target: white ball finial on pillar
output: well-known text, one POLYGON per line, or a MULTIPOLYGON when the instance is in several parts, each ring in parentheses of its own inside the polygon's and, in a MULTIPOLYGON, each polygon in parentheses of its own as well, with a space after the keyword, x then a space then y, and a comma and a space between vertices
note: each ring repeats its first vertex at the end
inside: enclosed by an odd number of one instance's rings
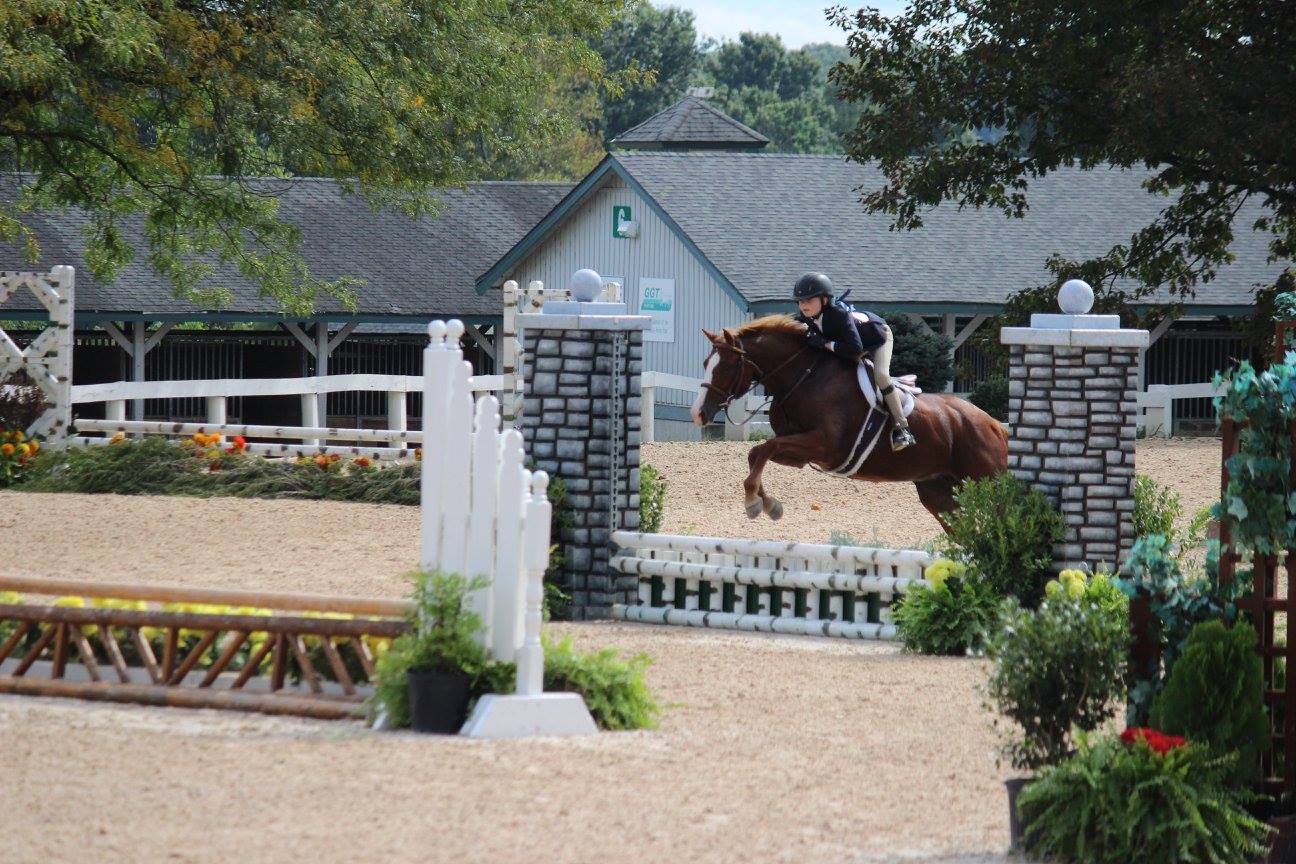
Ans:
POLYGON ((1094 300, 1094 291, 1088 283, 1080 279, 1071 279, 1062 284, 1058 294, 1059 307, 1063 313, 1071 315, 1083 315, 1089 313, 1092 308, 1094 300))
POLYGON ((577 302, 593 302, 600 296, 603 287, 602 279, 596 271, 584 267, 573 274, 570 285, 573 297, 577 302))

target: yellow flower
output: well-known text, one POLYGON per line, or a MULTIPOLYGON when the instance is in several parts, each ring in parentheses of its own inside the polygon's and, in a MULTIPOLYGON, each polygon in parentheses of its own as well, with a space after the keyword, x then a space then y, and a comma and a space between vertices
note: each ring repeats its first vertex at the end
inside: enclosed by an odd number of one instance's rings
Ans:
POLYGON ((9 591, 0 591, 0 604, 13 605, 21 604, 23 601, 21 595, 15 592, 9 591))
POLYGON ((24 442, 24 443, 19 444, 18 449, 19 453, 24 456, 28 455, 32 452, 29 444, 24 442))
POLYGON ((931 583, 932 589, 940 589, 949 577, 960 577, 966 572, 966 566, 961 563, 942 557, 926 567, 924 571, 924 578, 931 583))
POLYGON ((15 441, 22 442, 25 440, 25 433, 21 430, 16 430, 12 433, 15 441))
POLYGON ((115 444, 119 443, 125 439, 125 434, 122 432, 118 432, 114 434, 110 440, 110 444, 115 444))
POLYGON ((1082 571, 1074 569, 1061 571, 1058 578, 1065 588, 1067 596, 1074 599, 1085 596, 1087 586, 1087 575, 1082 571))

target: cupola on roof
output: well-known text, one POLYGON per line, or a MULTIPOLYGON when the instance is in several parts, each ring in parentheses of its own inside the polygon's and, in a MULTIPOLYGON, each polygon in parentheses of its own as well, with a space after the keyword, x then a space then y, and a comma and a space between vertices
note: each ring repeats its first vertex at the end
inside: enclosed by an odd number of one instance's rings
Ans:
POLYGON ((643 150, 755 150, 765 147, 769 142, 768 138, 729 116, 697 96, 688 96, 619 135, 612 142, 613 148, 643 150))

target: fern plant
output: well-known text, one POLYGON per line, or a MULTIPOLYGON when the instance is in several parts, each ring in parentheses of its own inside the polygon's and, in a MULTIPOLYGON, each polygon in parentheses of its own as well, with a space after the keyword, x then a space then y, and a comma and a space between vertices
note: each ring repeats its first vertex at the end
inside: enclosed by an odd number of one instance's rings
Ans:
POLYGON ((660 709, 647 687, 645 672, 653 659, 645 654, 638 654, 626 660, 620 658, 618 650, 610 647, 591 652, 583 652, 574 648, 571 636, 556 641, 546 635, 542 637, 545 656, 545 689, 580 693, 598 725, 603 729, 622 730, 655 727, 660 709))
POLYGON ((1142 864, 1175 864, 1191 861, 1244 864, 1265 852, 1270 829, 1246 810, 1257 799, 1253 792, 1227 783, 1234 757, 1216 755, 1205 747, 1189 743, 1159 754, 1145 740, 1127 744, 1114 737, 1092 741, 1080 733, 1075 755, 1046 770, 1024 789, 1017 803, 1024 827, 1024 846, 1033 857, 1079 863, 1138 862, 1142 864))

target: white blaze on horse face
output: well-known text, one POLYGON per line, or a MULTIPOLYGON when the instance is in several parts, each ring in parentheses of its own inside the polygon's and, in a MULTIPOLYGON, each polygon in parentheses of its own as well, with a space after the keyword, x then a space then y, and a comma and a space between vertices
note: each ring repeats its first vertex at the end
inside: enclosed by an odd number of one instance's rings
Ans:
POLYGON ((704 427, 706 420, 702 415, 703 408, 708 391, 708 386, 711 382, 713 373, 721 358, 716 352, 706 363, 704 381, 695 400, 691 409, 691 415, 695 424, 704 427))

